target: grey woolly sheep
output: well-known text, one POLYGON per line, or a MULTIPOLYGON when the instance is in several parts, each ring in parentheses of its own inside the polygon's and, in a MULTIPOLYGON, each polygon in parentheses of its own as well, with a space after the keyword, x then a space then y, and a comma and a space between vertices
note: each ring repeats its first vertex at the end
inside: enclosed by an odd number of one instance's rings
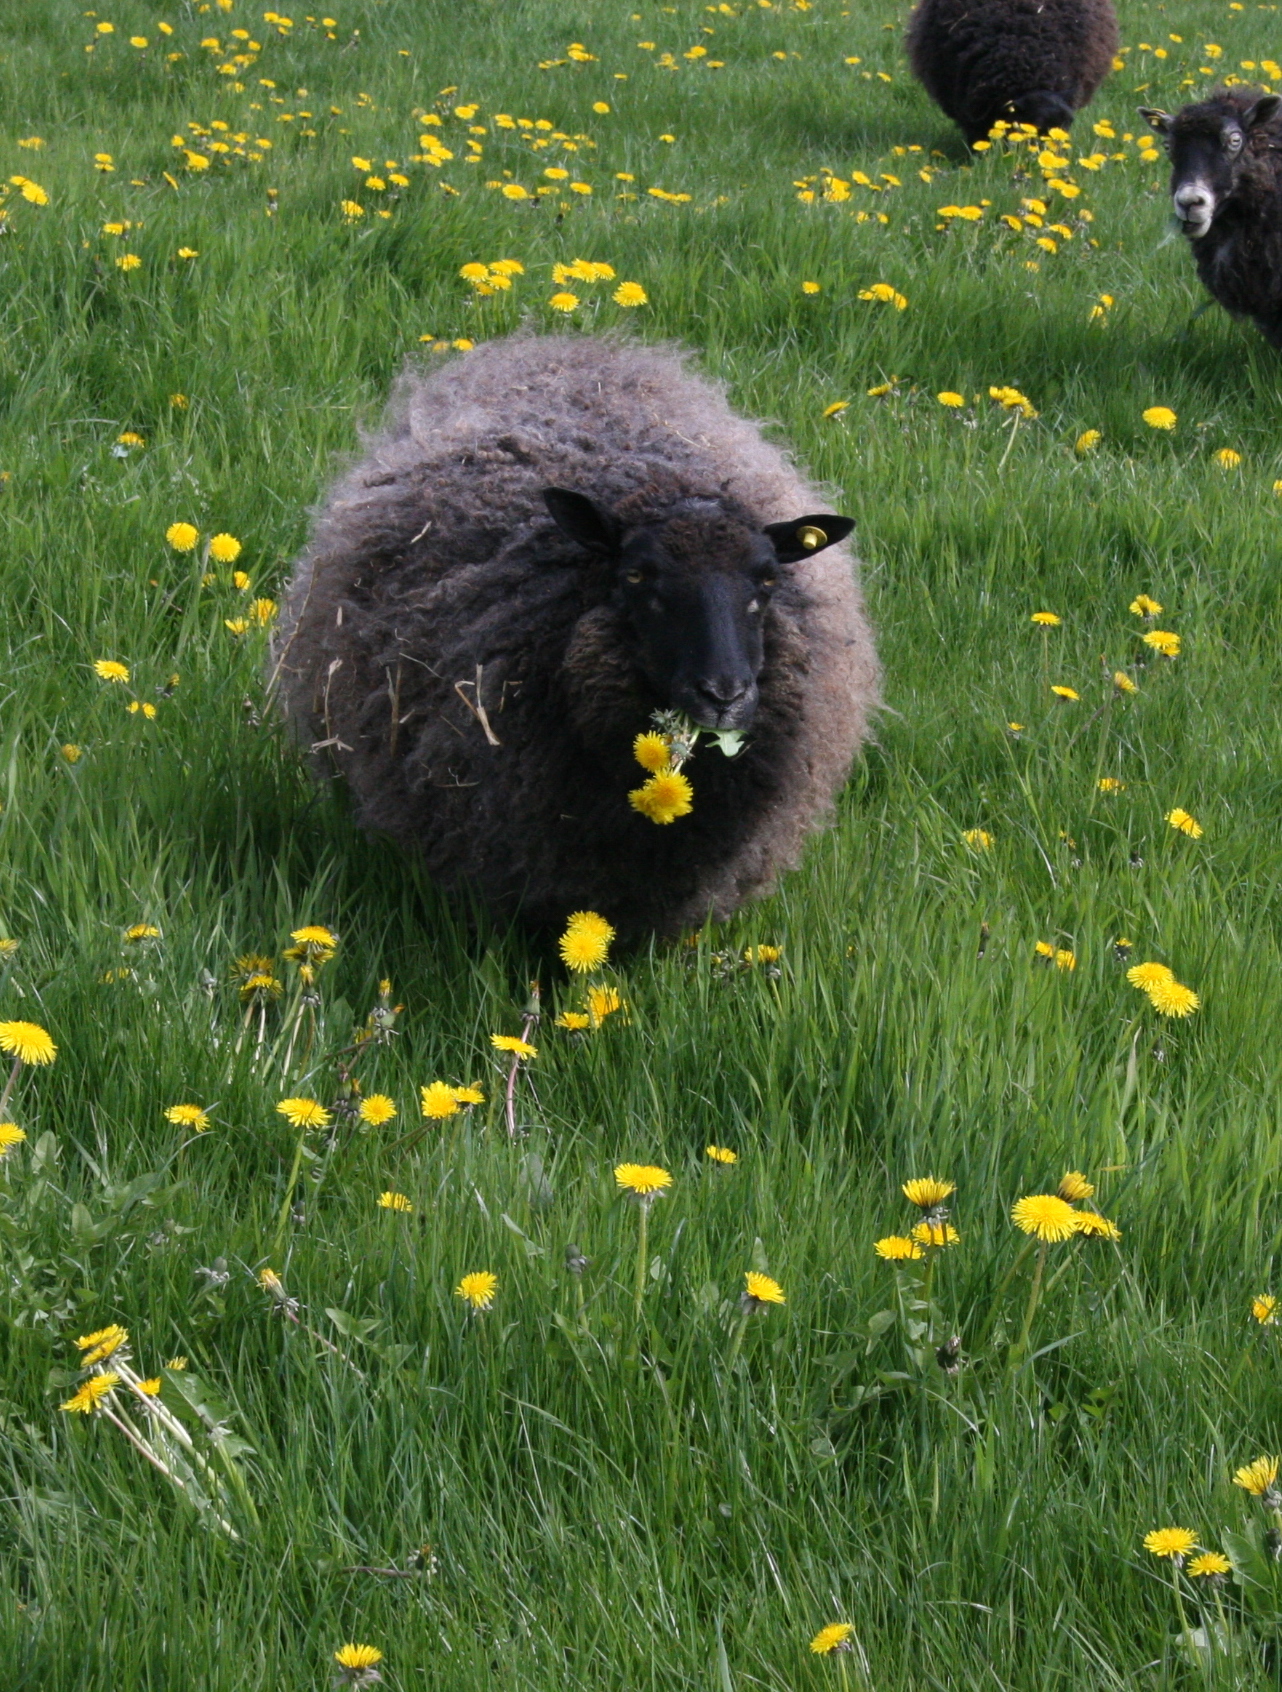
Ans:
POLYGON ((1282 347, 1282 122, 1279 97, 1247 84, 1220 89, 1199 103, 1186 106, 1173 117, 1163 111, 1141 108, 1142 115, 1165 140, 1172 163, 1171 190, 1175 214, 1192 246, 1199 278, 1218 303, 1232 314, 1251 318, 1274 347, 1282 347))
POLYGON ((285 705, 303 739, 347 778, 361 822, 421 852, 434 879, 542 930, 555 930, 579 907, 601 911, 626 939, 673 934, 768 891, 830 809, 878 699, 878 666, 851 559, 840 544, 853 523, 825 513, 815 489, 677 353, 598 338, 519 336, 483 345, 428 375, 405 374, 386 429, 330 493, 285 597, 273 658, 285 705), (680 709, 703 727, 748 730, 745 748, 732 759, 702 741, 685 771, 693 786, 693 811, 663 825, 637 813, 628 794, 646 780, 632 749, 657 709, 680 709))
POLYGON ((969 145, 987 136, 996 121, 1030 124, 1041 133, 1056 128, 1070 130, 1076 111, 1088 104, 1109 70, 1118 45, 1117 21, 1111 0, 919 0, 909 22, 906 42, 912 69, 936 103, 961 128, 969 145))

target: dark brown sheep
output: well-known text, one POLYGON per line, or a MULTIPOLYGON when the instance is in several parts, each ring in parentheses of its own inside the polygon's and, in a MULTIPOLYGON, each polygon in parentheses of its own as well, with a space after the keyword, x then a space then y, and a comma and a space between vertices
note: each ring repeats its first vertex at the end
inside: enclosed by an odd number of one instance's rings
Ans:
POLYGON ((969 145, 987 136, 996 122, 1025 123, 1044 133, 1054 128, 1070 130, 1076 112, 1090 102, 1110 68, 1118 45, 1117 21, 1111 0, 919 0, 908 24, 907 49, 914 73, 944 112, 961 128, 969 145))
POLYGON ((1239 85, 1218 90, 1204 101, 1184 107, 1173 117, 1163 111, 1141 108, 1143 116, 1164 139, 1172 162, 1171 192, 1175 214, 1192 247, 1200 280, 1217 302, 1234 315, 1249 317, 1274 347, 1282 347, 1282 107, 1282 99, 1257 87, 1239 85))
POLYGON ((579 907, 599 910, 627 938, 676 933, 767 891, 832 807, 878 697, 878 669, 851 558, 840 543, 852 523, 826 513, 821 496, 675 352, 570 335, 493 341, 438 369, 404 377, 389 427, 331 492, 286 595, 274 660, 285 704, 303 739, 347 779, 363 823, 420 851, 437 881, 547 931, 579 907), (733 760, 701 742, 685 772, 694 787, 693 811, 661 825, 636 812, 628 794, 645 780, 631 749, 657 709, 678 709, 708 728, 746 730, 746 747, 733 760))

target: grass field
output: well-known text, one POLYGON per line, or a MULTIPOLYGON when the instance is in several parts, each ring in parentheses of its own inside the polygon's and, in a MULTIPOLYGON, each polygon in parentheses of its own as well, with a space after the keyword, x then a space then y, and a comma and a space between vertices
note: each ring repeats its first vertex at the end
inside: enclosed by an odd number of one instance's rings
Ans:
POLYGON ((289 23, 258 5, 7 0, 0 14, 0 558, 6 655, 0 678, 0 939, 0 1018, 47 1029, 57 1059, 19 1067, 0 1182, 0 1645, 8 1688, 320 1689, 345 1643, 374 1645, 388 1687, 579 1689, 1269 1688, 1282 1676, 1282 1595, 1266 1507, 1231 1477, 1282 1442, 1278 1330, 1252 1301, 1282 1288, 1282 864, 1279 361, 1252 330, 1200 305, 1189 251, 1169 230, 1164 162, 1142 156, 1137 104, 1176 106, 1226 73, 1282 83, 1276 6, 1122 3, 1123 62, 1060 153, 999 146, 974 162, 905 71, 901 10, 886 4, 355 0, 289 23), (528 325, 573 334, 611 326, 691 344, 743 409, 771 419, 854 517, 886 675, 886 711, 830 831, 773 899, 690 945, 622 959, 603 976, 628 1006, 581 1034, 554 1025, 583 990, 544 965, 537 1055, 517 1078, 518 1138, 504 1128, 506 1066, 489 1035, 520 1033, 534 959, 518 935, 468 927, 397 852, 357 834, 339 796, 315 787, 273 717, 262 679, 269 619, 318 497, 405 362, 528 325), (1036 1245, 1010 1209, 1081 1170, 1122 1236, 1036 1245), (951 1181, 956 1244, 896 1265, 873 1246, 919 1221, 900 1184, 927 1175, 951 1181), (86 1335, 120 1323, 158 1412, 126 1380, 95 1412, 74 1412, 86 1335), (351 1066, 398 1117, 300 1132, 276 1108, 288 1096, 336 1104, 351 1066), (1144 1535, 1179 1526, 1234 1564, 1222 1582, 1145 1551, 1144 1535), (339 936, 310 1008, 284 949, 306 923, 339 936), (1161 1016, 1125 972, 1161 961, 1200 998, 1190 1016, 1161 1016), (614 1184, 620 1161, 670 1170, 670 1192, 645 1212, 614 1184), (559 314, 552 268, 580 258, 614 268, 559 314), (486 1102, 424 1122, 421 1086, 476 1084, 486 1102), (250 953, 285 990, 244 999, 230 971, 250 953), (389 979, 395 1034, 349 1051, 389 979), (773 1276, 787 1302, 740 1314, 745 1271, 773 1276), (473 1314, 454 1288, 480 1270, 498 1276, 490 1309, 473 1314), (459 270, 504 258, 524 268, 484 295, 459 270), (808 1647, 832 1623, 856 1630, 831 1657, 808 1647), (207 1130, 165 1117, 183 1102, 208 1111, 207 1130), (1155 628, 1180 635, 1174 659, 1142 641, 1155 628), (958 1335, 956 1374, 934 1356, 958 1335))

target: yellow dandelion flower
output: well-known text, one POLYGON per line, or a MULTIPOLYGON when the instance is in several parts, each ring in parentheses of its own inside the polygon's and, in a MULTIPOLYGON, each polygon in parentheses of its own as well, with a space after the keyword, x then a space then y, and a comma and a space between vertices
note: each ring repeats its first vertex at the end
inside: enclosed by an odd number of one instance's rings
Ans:
POLYGON ((818 294, 821 290, 821 284, 814 281, 803 281, 801 285, 801 289, 804 294, 812 296, 818 294))
POLYGON ((778 962, 782 955, 782 947, 765 944, 760 944, 754 947, 750 946, 744 950, 743 957, 744 963, 750 966, 778 962))
POLYGON ((62 1410, 74 1413, 92 1414, 98 1409, 102 1400, 120 1384, 121 1376, 111 1370, 88 1377, 71 1399, 60 1404, 62 1410))
POLYGON ((232 563, 241 555, 242 545, 237 538, 228 533, 219 533, 211 538, 208 549, 210 557, 221 563, 232 563))
POLYGON ((292 1097, 281 1101, 276 1107, 277 1112, 285 1117, 292 1126, 305 1129, 322 1129, 330 1125, 331 1119, 329 1111, 314 1099, 303 1097, 292 1097))
POLYGON ((159 938, 161 930, 153 924, 139 923, 130 926, 123 931, 122 940, 129 945, 145 940, 159 938))
POLYGON ((633 753, 638 764, 648 772, 655 773, 668 768, 671 760, 671 750, 667 738, 655 732, 648 732, 636 736, 633 745, 633 753))
POLYGON ((442 1081, 435 1081, 428 1085, 420 1087, 421 1111, 426 1120, 438 1120, 447 1118, 457 1113, 460 1107, 450 1087, 442 1081))
POLYGON ((1053 955, 1056 968, 1063 971, 1070 972, 1076 970, 1077 962, 1074 952, 1068 949, 1061 948, 1055 950, 1053 955))
POLYGON ((363 1099, 358 1109, 358 1117, 367 1124, 374 1127, 381 1126, 394 1119, 397 1114, 396 1106, 390 1098, 381 1094, 371 1094, 363 1099))
POLYGON ((127 1344, 129 1337, 127 1329, 117 1324, 112 1324, 102 1329, 81 1337, 75 1341, 76 1347, 84 1354, 80 1360, 80 1367, 90 1367, 109 1358, 127 1344))
POLYGON ((1142 634, 1142 641, 1165 657, 1174 658, 1179 655, 1181 647, 1181 637, 1172 631, 1152 630, 1142 634))
POLYGON ((484 1092, 478 1087, 459 1087, 451 1089, 453 1097, 457 1103, 461 1105, 472 1106, 484 1103, 484 1092))
POLYGON ((98 677, 105 681, 116 683, 127 683, 131 675, 127 666, 117 661, 100 659, 95 662, 93 668, 98 677))
POLYGON ((579 296, 567 291, 560 291, 550 297, 548 303, 553 309, 566 314, 573 312, 580 304, 579 296))
POLYGON ((1059 627, 1062 623, 1062 617, 1052 612, 1041 611, 1031 614, 1031 623, 1046 627, 1059 627))
POLYGON ((720 1165, 732 1165, 738 1161, 738 1154, 729 1148, 709 1144, 706 1148, 706 1156, 712 1161, 720 1165))
POLYGON ((337 949, 339 942, 338 937, 324 925, 305 925, 298 930, 292 931, 290 937, 298 946, 314 950, 318 948, 332 952, 337 949))
POLYGON ((1204 830, 1195 818, 1185 810, 1177 807, 1165 815, 1165 819, 1171 827, 1194 839, 1198 839, 1203 837, 1204 830))
POLYGON ((623 999, 615 988, 607 986, 594 986, 589 988, 587 1003, 588 1014, 593 1028, 599 1027, 608 1016, 622 1011, 625 1007, 623 999))
POLYGON ((406 1213, 412 1212, 414 1207, 411 1201, 404 1195, 395 1191, 388 1190, 380 1194, 377 1201, 379 1207, 399 1212, 406 1213))
POLYGON ((613 1171, 616 1182, 620 1189, 641 1198, 654 1198, 672 1185, 672 1175, 659 1166, 643 1166, 630 1163, 620 1163, 613 1171))
POLYGON ((477 1311, 487 1310, 492 1303, 498 1284, 498 1277, 490 1271, 471 1272, 462 1277, 455 1289, 455 1293, 477 1311))
POLYGON ((1148 997, 1152 1006, 1162 1016, 1184 1018, 1201 1008, 1200 997, 1195 991, 1173 979, 1154 984, 1148 991, 1148 997))
POLYGON ((595 913, 577 913, 570 917, 565 930, 558 943, 560 955, 567 968, 576 973, 586 973, 605 964, 615 931, 611 925, 595 913))
POLYGON ((1114 687, 1118 692, 1128 695, 1138 692, 1137 684, 1123 671, 1115 671, 1112 678, 1114 687))
POLYGON ((25 1142, 27 1137, 24 1130, 9 1122, 0 1122, 0 1160, 5 1157, 17 1146, 25 1142))
POLYGON ((1067 702, 1078 701, 1080 697, 1079 693, 1069 686, 1052 684, 1050 690, 1057 698, 1067 702))
POLYGON ((1186 1572, 1192 1577, 1205 1577, 1226 1575, 1232 1572, 1233 1566, 1228 1558, 1221 1552, 1205 1552, 1192 1559, 1187 1566, 1186 1572))
POLYGON ((1078 1171, 1068 1171, 1062 1177, 1057 1189, 1058 1196, 1066 1202, 1077 1202, 1092 1197, 1096 1188, 1078 1171))
POLYGON ((954 409, 964 407, 965 403, 964 396, 957 391, 940 391, 936 396, 938 403, 947 408, 954 409))
POLYGON ((65 743, 58 748, 67 763, 73 765, 77 763, 83 755, 83 748, 75 743, 65 743))
POLYGON ((566 1011, 557 1016, 555 1020, 555 1025, 573 1031, 581 1031, 590 1027, 590 1017, 585 1013, 566 1011))
POLYGON ((53 1062, 57 1053, 57 1047, 45 1029, 34 1023, 20 1020, 0 1022, 0 1051, 25 1064, 43 1066, 53 1062))
POLYGON ((179 1104, 165 1109, 164 1115, 167 1120, 176 1125, 192 1128, 197 1132, 204 1132, 210 1127, 210 1119, 206 1110, 194 1104, 179 1104))
POLYGON ((1196 1535, 1189 1530, 1181 1528, 1166 1528, 1153 1531, 1146 1535, 1143 1542, 1144 1548, 1156 1556, 1164 1558, 1182 1559, 1197 1545, 1196 1535))
POLYGON ((1127 970, 1126 977, 1129 983, 1141 991, 1148 992, 1155 986, 1169 983, 1175 980, 1173 971, 1166 965, 1150 961, 1135 965, 1127 970))
POLYGON ((1254 1497, 1262 1497, 1275 1488, 1279 1470, 1279 1457, 1265 1455, 1234 1472, 1233 1482, 1254 1497))
POLYGON ((1098 779, 1097 784, 1098 791, 1107 795, 1115 795, 1125 791, 1127 785, 1117 778, 1105 776, 1098 779))
POLYGON ((614 290, 612 297, 617 304, 626 308, 635 308, 648 303, 648 296, 644 288, 637 282, 624 281, 614 290))
POLYGON ((913 1204, 922 1209, 931 1209, 942 1203, 956 1191, 955 1182, 930 1177, 911 1179, 904 1183, 902 1189, 905 1197, 913 1204))
POLYGON ((1164 606, 1148 595, 1141 592, 1130 604, 1128 608, 1132 614, 1148 617, 1160 614, 1164 606))
POLYGON ((361 1672, 370 1670, 383 1660, 383 1652, 372 1645, 360 1643, 347 1643, 334 1652, 334 1660, 344 1670, 361 1672))
POLYGON ((196 547, 199 537, 199 531, 190 523, 179 521, 170 525, 165 532, 165 539, 174 550, 183 553, 192 551, 196 547))
POLYGON ((1177 423, 1177 414, 1169 408, 1162 406, 1154 406, 1146 409, 1142 415, 1143 421, 1152 429, 1165 431, 1173 431, 1177 423))
POLYGON ((633 808, 656 824, 665 825, 691 812, 693 808, 693 789, 688 779, 679 771, 665 770, 655 774, 641 787, 628 793, 629 801, 633 808))
POLYGON ((1030 1195, 1017 1201, 1011 1210, 1012 1220, 1020 1229, 1044 1242, 1059 1242, 1067 1239, 1080 1230, 1081 1215, 1056 1194, 1030 1195))
POLYGON ((1242 454, 1231 448, 1225 447, 1216 451, 1213 455, 1214 462, 1221 468, 1228 470, 1240 466, 1242 462, 1242 454))
POLYGON ((941 1249, 960 1243, 960 1236, 956 1229, 950 1224, 934 1221, 922 1221, 911 1230, 911 1238, 920 1245, 941 1249))
POLYGON ((815 1654, 828 1655, 837 1651, 852 1649, 854 1630, 852 1624, 834 1623, 824 1627, 810 1642, 810 1650, 815 1654))
POLYGON ((1077 438, 1074 449, 1078 456, 1083 456, 1095 449, 1101 440, 1101 432, 1097 429, 1088 429, 1077 438))
POLYGON ((1078 1217, 1077 1232, 1084 1236, 1116 1241, 1121 1238, 1121 1230, 1114 1222, 1094 1211, 1082 1211, 1077 1213, 1078 1217))
POLYGON ((1271 1294, 1257 1295, 1252 1301, 1251 1312, 1254 1319, 1262 1325, 1272 1325, 1277 1321, 1276 1313, 1278 1302, 1277 1298, 1271 1294))
POLYGON ((962 837, 965 844, 978 851, 988 851, 992 849, 993 843, 993 835, 987 831, 979 828, 964 831, 962 837))
POLYGON ((162 1377, 154 1377, 146 1380, 140 1380, 131 1384, 136 1392, 146 1397, 159 1397, 162 1387, 162 1377))
POLYGON ((748 1271, 745 1275, 745 1287, 744 1298, 755 1307, 770 1304, 783 1304, 787 1301, 779 1283, 764 1274, 748 1271))
POLYGON ((513 1054, 520 1060, 537 1058, 538 1052, 535 1046, 515 1036, 491 1034, 490 1038, 491 1044, 495 1049, 513 1054))
POLYGON ((879 1257, 889 1261, 920 1260, 924 1254, 920 1245, 910 1238, 892 1235, 885 1237, 874 1242, 874 1250, 879 1257))

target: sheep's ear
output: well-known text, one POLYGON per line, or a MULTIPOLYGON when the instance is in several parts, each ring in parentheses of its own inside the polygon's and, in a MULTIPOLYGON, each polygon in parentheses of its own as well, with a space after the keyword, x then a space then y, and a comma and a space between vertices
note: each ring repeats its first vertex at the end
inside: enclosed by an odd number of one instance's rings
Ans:
POLYGON ((1140 114, 1155 132, 1164 136, 1168 134, 1173 120, 1170 114, 1160 109, 1140 107, 1140 114))
POLYGON ((1260 98, 1245 112, 1241 121, 1243 129, 1249 131, 1267 123, 1274 117, 1280 104, 1282 104, 1282 96, 1274 95, 1265 95, 1260 98))
POLYGON ((620 525, 613 515, 586 495, 562 488, 550 487, 542 490, 542 496, 552 518, 565 534, 582 545, 593 550, 611 552, 617 550, 621 533, 620 525))
POLYGON ((770 541, 781 564, 792 564, 844 539, 855 527, 854 519, 830 514, 804 516, 794 520, 766 525, 763 532, 770 541))

